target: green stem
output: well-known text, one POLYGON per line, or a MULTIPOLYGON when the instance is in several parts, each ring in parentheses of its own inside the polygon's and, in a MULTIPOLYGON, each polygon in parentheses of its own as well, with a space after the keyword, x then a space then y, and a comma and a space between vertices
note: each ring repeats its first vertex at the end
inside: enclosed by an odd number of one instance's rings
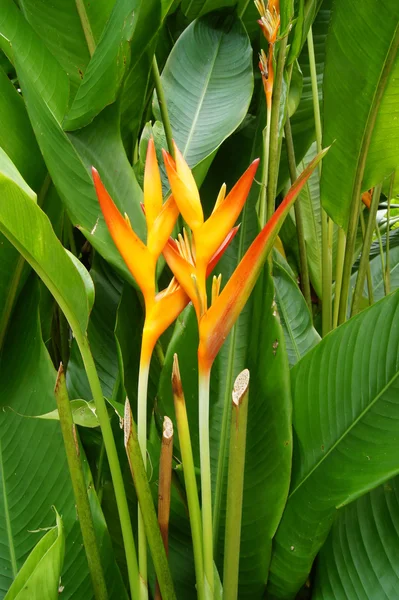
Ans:
POLYGON ((190 524, 192 536, 197 589, 198 600, 205 600, 204 577, 203 550, 201 515, 195 471, 189 427, 185 401, 179 369, 177 356, 175 353, 172 376, 172 384, 173 390, 175 411, 177 422, 180 449, 182 458, 184 478, 187 497, 190 524))
POLYGON ((336 266, 335 289, 334 309, 333 318, 333 329, 337 328, 338 320, 338 315, 340 298, 342 282, 342 272, 345 253, 346 241, 345 231, 341 228, 339 228, 338 231, 337 253, 336 260, 336 266))
MULTIPOLYGON (((138 440, 136 428, 132 416, 130 405, 128 399, 126 399, 124 421, 124 434, 125 446, 130 468, 134 482, 143 520, 156 574, 163 600, 176 600, 173 583, 171 576, 165 549, 159 527, 150 487, 148 482, 146 470, 140 445, 138 440)), ((132 594, 132 598, 137 599, 141 596, 132 594)))
MULTIPOLYGON (((366 269, 366 274, 368 293, 368 297, 370 307, 374 302, 373 291, 373 289, 371 275, 370 262, 368 259, 366 269)), ((360 220, 362 235, 362 236, 363 241, 366 233, 366 228, 363 211, 361 211, 360 214, 360 220)))
POLYGON ((355 288, 352 301, 352 307, 351 316, 356 315, 360 310, 360 303, 364 286, 364 282, 367 270, 367 266, 369 259, 369 255, 372 239, 373 232, 376 224, 376 218, 381 191, 381 184, 375 187, 372 199, 369 213, 369 217, 363 242, 362 250, 355 288))
POLYGON ((267 197, 267 220, 269 220, 273 214, 275 209, 275 199, 277 186, 280 152, 281 147, 280 142, 279 130, 280 108, 280 104, 283 85, 283 80, 288 36, 284 36, 280 42, 279 51, 277 61, 275 77, 273 89, 270 129, 269 161, 268 172, 267 197))
POLYGON ((63 368, 61 363, 58 373, 55 389, 55 394, 62 433, 75 500, 77 513, 81 531, 95 598, 99 600, 107 600, 108 596, 106 584, 95 533, 86 486, 84 475, 80 458, 80 450, 69 400, 63 368))
MULTIPOLYGON (((297 234, 299 251, 301 283, 302 290, 311 315, 312 315, 312 307, 309 274, 305 238, 303 217, 301 207, 300 198, 298 198, 294 205, 295 217, 297 234)), ((293 185, 297 178, 296 163, 290 120, 287 115, 285 126, 285 134, 287 154, 290 177, 292 185, 293 185)))
MULTIPOLYGON (((138 440, 142 455, 144 466, 147 462, 146 457, 147 450, 146 446, 147 438, 147 400, 149 369, 149 362, 141 358, 139 371, 138 388, 138 401, 137 424, 138 440)), ((139 561, 140 583, 141 592, 140 596, 141 600, 148 600, 148 594, 147 554, 147 546, 144 523, 141 509, 139 505, 138 512, 138 547, 139 561)))
POLYGON ((86 41, 88 48, 90 56, 93 56, 96 46, 94 37, 86 10, 84 0, 75 0, 77 9, 86 41))
MULTIPOLYGON (((376 223, 376 232, 379 245, 380 256, 381 260, 381 265, 382 273, 384 284, 385 295, 387 295, 386 273, 384 254, 382 240, 380 229, 378 223, 376 223)), ((369 261, 369 265, 370 267, 370 263, 369 261)))
MULTIPOLYGON (((329 249, 328 217, 321 205, 322 260, 322 333, 323 337, 331 330, 332 314, 332 264, 330 248, 329 249)), ((309 56, 309 62, 311 78, 312 94, 316 136, 317 152, 322 151, 322 131, 316 65, 313 38, 312 28, 310 28, 308 33, 307 40, 309 56)), ((321 162, 319 168, 319 173, 321 177, 321 162)))
POLYGON ((77 326, 73 330, 83 361, 91 390, 96 407, 97 415, 100 425, 109 465, 115 494, 125 551, 130 589, 132 598, 139 599, 139 575, 136 551, 130 516, 122 474, 117 451, 107 410, 100 383, 87 337, 81 334, 77 326))
POLYGON ((213 598, 214 588, 213 546, 212 525, 212 504, 211 481, 210 453, 209 436, 209 399, 210 371, 208 370, 203 372, 199 372, 199 426, 200 448, 201 484, 202 512, 203 545, 204 567, 204 572, 210 591, 211 598, 213 598))
POLYGON ((154 55, 152 65, 152 71, 154 79, 155 87, 159 105, 163 124, 169 152, 174 159, 175 156, 173 142, 173 134, 170 122, 166 101, 162 84, 158 66, 157 61, 155 54, 154 55))
POLYGON ((267 110, 267 120, 265 129, 263 131, 263 157, 262 170, 261 185, 259 197, 259 215, 260 227, 263 228, 266 223, 267 217, 267 201, 266 194, 267 190, 268 172, 269 163, 270 141, 271 115, 272 110, 267 110))
POLYGON ((240 551, 241 528, 245 461, 248 403, 249 370, 246 369, 238 375, 235 382, 232 396, 233 400, 233 406, 231 424, 229 462, 227 492, 226 528, 225 539, 223 579, 223 600, 236 600, 238 596, 238 586, 240 551))

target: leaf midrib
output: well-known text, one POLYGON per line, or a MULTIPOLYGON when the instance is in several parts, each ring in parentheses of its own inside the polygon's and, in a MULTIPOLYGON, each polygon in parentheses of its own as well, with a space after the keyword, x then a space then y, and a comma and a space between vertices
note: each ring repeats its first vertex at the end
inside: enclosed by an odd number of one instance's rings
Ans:
POLYGON ((399 370, 397 370, 393 377, 385 385, 376 396, 373 401, 368 404, 367 406, 342 434, 331 447, 314 466, 309 472, 291 492, 288 499, 290 499, 324 462, 332 453, 363 418, 389 388, 397 378, 399 374, 399 370))
POLYGON ((213 71, 220 48, 224 35, 223 31, 222 33, 216 47, 214 56, 210 65, 209 73, 206 78, 204 87, 200 97, 196 111, 193 118, 192 123, 184 148, 182 155, 185 157, 189 148, 189 145, 194 134, 195 129, 204 100, 213 71))

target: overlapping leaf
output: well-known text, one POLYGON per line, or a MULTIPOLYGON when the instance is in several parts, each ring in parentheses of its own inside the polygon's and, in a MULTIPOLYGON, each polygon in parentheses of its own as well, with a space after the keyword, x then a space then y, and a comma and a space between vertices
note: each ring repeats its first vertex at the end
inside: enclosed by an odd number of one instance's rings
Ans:
POLYGON ((399 292, 394 292, 330 334, 292 369, 292 387, 294 406, 294 435, 295 445, 291 492, 275 540, 268 589, 271 598, 293 598, 307 578, 316 555, 326 538, 334 517, 336 508, 355 499, 399 471, 397 447, 399 436, 399 326, 399 292))

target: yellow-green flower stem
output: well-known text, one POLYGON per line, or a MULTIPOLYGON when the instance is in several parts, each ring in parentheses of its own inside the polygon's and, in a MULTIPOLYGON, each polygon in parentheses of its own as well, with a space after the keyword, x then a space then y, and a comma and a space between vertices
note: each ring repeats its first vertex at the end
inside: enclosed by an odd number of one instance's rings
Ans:
POLYGON ((280 41, 276 67, 275 77, 273 86, 272 105, 270 128, 269 161, 268 172, 267 195, 267 220, 269 220, 275 211, 275 201, 277 186, 278 174, 280 158, 281 142, 279 134, 279 124, 280 102, 281 96, 283 89, 283 80, 288 37, 286 34, 280 41))
POLYGON ((167 143, 169 152, 174 159, 175 157, 173 142, 173 134, 170 121, 165 97, 158 66, 157 61, 155 54, 154 55, 152 65, 152 72, 154 79, 155 87, 163 124, 167 143))
POLYGON ((82 358, 94 401, 108 460, 119 516, 125 552, 131 596, 133 598, 139 598, 139 574, 136 550, 133 534, 130 516, 122 474, 116 447, 106 405, 93 358, 90 349, 88 340, 85 335, 81 334, 78 327, 72 327, 82 358))
POLYGON ((271 118, 272 106, 267 111, 267 117, 266 126, 263 132, 263 157, 262 170, 261 187, 259 197, 259 220, 261 229, 265 226, 267 218, 267 200, 266 198, 268 175, 270 141, 270 132, 271 118))
POLYGON ((224 554, 223 585, 223 600, 236 600, 238 596, 238 588, 241 530, 243 494, 244 475, 245 465, 246 443, 249 387, 249 371, 245 370, 237 376, 234 386, 232 397, 232 411, 227 492, 226 521, 226 528, 224 554))
POLYGON ((213 542, 212 521, 212 504, 211 481, 210 453, 209 434, 209 398, 210 376, 210 369, 199 369, 199 429, 200 451, 201 483, 202 515, 203 545, 204 569, 205 576, 210 592, 211 599, 213 598, 214 590, 213 542))
MULTIPOLYGON (((138 440, 145 468, 147 463, 146 456, 147 449, 146 445, 147 435, 147 399, 150 359, 143 357, 143 350, 139 369, 138 390, 137 429, 138 440)), ((138 510, 138 548, 139 562, 140 584, 140 600, 148 600, 148 585, 147 562, 147 544, 143 519, 141 510, 139 505, 138 510)))
POLYGON ((199 501, 198 492, 190 434, 186 407, 183 389, 178 366, 177 355, 175 355, 172 382, 175 410, 183 469, 185 485, 192 537, 197 590, 198 600, 205 600, 203 551, 201 513, 199 501))

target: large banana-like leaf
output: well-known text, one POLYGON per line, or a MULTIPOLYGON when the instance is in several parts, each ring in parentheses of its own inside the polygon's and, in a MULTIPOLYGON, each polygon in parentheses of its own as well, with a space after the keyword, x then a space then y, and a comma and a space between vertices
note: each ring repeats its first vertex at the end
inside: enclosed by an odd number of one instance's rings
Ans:
POLYGON ((395 0, 388 0, 382 4, 369 0, 358 3, 349 3, 344 0, 336 0, 332 14, 330 33, 327 42, 324 82, 324 122, 323 143, 327 145, 335 141, 328 157, 323 164, 322 179, 322 199, 323 205, 334 221, 343 227, 347 227, 350 212, 358 204, 360 192, 379 182, 394 169, 398 161, 399 127, 392 114, 392 99, 398 96, 397 55, 399 44, 399 3, 395 0), (367 162, 368 177, 363 179, 369 147, 373 150, 367 162), (371 34, 373 40, 372 51, 369 42, 371 34))
MULTIPOLYGON (((0 146, 7 154, 19 170, 27 183, 37 192, 41 187, 45 176, 45 166, 42 158, 22 99, 4 71, 0 68, 0 146)), ((24 260, 6 238, 0 234, 1 253, 0 268, 0 350, 3 342, 14 304, 22 287, 29 269, 24 264, 24 260)))
POLYGON ((338 517, 323 548, 319 554, 312 600, 346 600, 351 597, 360 600, 374 600, 378 599, 397 600, 399 580, 397 556, 399 552, 399 479, 396 477, 339 511, 338 517))
POLYGON ((89 316, 93 301, 93 289, 91 280, 86 270, 82 264, 72 260, 55 235, 50 222, 48 218, 38 206, 35 201, 35 197, 5 153, 0 150, 0 230, 37 272, 57 301, 70 323, 75 323, 77 327, 84 334, 87 328, 89 316))
POLYGON ((155 34, 160 24, 161 12, 160 2, 149 2, 149 0, 116 0, 115 4, 98 44, 95 49, 75 98, 64 122, 64 129, 71 130, 86 126, 106 106, 115 101, 124 77, 130 62, 130 44, 133 44, 133 60, 135 64, 155 34), (134 43, 134 37, 140 38, 134 43))
POLYGON ((100 211, 89 169, 93 163, 98 169, 106 185, 122 212, 127 213, 139 236, 144 237, 144 218, 140 206, 142 195, 126 156, 120 136, 118 110, 114 105, 105 109, 92 125, 69 137, 62 129, 62 122, 67 108, 69 83, 65 73, 11 1, 5 0, 0 17, 0 32, 11 41, 11 47, 0 37, 0 44, 13 58, 23 93, 28 113, 49 172, 74 226, 80 226, 96 249, 128 279, 133 280, 112 241, 100 211))
MULTIPOLYGON (((253 90, 252 51, 248 37, 241 22, 230 17, 223 19, 219 16, 208 15, 192 23, 179 38, 169 56, 162 74, 162 80, 174 138, 190 167, 194 166, 213 153, 220 145, 239 125, 247 113, 253 90)), ((156 118, 160 119, 159 108, 155 105, 156 118)))
POLYGON ((275 540, 269 580, 269 594, 271 598, 293 599, 309 574, 314 558, 326 538, 338 507, 355 499, 399 471, 398 443, 399 437, 399 291, 382 300, 331 333, 302 359, 291 371, 294 408, 294 456, 291 491, 275 540))
POLYGON ((90 54, 100 38, 102 32, 111 12, 114 0, 97 0, 95 4, 85 0, 78 2, 67 2, 59 0, 49 3, 44 0, 22 0, 19 4, 24 16, 43 41, 51 53, 58 61, 69 78, 72 98, 74 97, 77 89, 80 85, 90 59, 90 54))

